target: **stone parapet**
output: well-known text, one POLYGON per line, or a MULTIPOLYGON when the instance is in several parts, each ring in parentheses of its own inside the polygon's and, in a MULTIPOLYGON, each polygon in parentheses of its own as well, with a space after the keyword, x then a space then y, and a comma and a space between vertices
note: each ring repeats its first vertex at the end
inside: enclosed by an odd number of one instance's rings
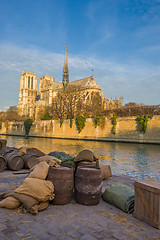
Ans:
MULTIPOLYGON (((95 127, 94 118, 90 118, 86 119, 85 126, 79 134, 75 118, 73 121, 72 129, 70 126, 70 119, 64 120, 62 126, 60 126, 60 120, 47 120, 35 121, 32 126, 29 135, 33 137, 43 137, 73 139, 93 140, 106 141, 126 142, 145 143, 160 144, 160 117, 158 114, 152 118, 153 119, 148 121, 147 129, 145 133, 140 133, 139 127, 139 123, 136 117, 121 117, 117 118, 117 123, 115 132, 115 136, 112 132, 113 125, 111 118, 105 118, 105 121, 103 121, 103 127, 102 125, 95 127)), ((0 131, 0 134, 11 135, 18 135, 23 136, 25 133, 23 122, 9 122, 5 123, 2 123, 2 127, 0 131)))

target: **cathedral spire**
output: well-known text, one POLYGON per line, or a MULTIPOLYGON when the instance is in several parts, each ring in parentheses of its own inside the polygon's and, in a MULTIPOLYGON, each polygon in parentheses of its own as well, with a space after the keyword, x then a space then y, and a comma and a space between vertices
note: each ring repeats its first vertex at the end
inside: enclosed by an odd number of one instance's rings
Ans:
POLYGON ((69 73, 68 69, 67 56, 67 45, 66 43, 65 55, 65 59, 63 71, 63 79, 62 83, 63 81, 63 86, 66 86, 69 82, 69 73))
POLYGON ((65 56, 65 64, 64 65, 68 67, 67 60, 67 45, 66 43, 65 56))

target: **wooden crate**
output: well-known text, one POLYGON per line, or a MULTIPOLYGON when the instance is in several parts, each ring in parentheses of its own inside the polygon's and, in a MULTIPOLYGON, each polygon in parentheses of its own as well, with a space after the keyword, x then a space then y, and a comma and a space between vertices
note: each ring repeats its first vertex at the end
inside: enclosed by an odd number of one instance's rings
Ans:
POLYGON ((134 216, 140 220, 144 221, 150 225, 159 229, 160 229, 160 183, 159 181, 147 180, 143 180, 141 181, 136 181, 134 185, 135 187, 135 193, 134 212, 134 216))

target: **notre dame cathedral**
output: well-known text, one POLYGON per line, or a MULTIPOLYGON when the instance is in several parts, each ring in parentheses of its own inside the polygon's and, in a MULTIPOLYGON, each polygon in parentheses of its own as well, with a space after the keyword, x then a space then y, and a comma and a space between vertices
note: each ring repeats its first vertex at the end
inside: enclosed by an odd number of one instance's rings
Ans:
POLYGON ((18 111, 20 115, 30 117, 37 120, 37 115, 39 111, 42 107, 52 106, 56 97, 59 92, 68 87, 74 91, 74 89, 79 91, 83 97, 85 102, 84 96, 91 100, 90 96, 94 93, 98 93, 102 98, 106 109, 108 107, 113 107, 118 105, 120 100, 113 100, 106 97, 101 93, 101 89, 92 76, 81 79, 75 81, 69 82, 69 73, 67 59, 67 46, 66 44, 65 54, 65 58, 63 72, 63 77, 62 82, 56 82, 52 76, 48 76, 46 75, 41 77, 39 81, 39 93, 37 87, 37 77, 35 73, 29 72, 22 72, 20 79, 20 83, 18 107, 18 111))

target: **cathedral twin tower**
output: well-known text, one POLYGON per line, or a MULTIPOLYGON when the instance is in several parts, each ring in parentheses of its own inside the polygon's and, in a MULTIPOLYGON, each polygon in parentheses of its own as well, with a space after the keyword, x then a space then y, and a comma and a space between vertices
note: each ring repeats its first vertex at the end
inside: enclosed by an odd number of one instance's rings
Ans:
POLYGON ((62 83, 58 82, 55 82, 53 77, 52 76, 48 76, 46 75, 41 77, 39 83, 39 91, 38 93, 37 86, 37 78, 36 74, 28 71, 24 72, 22 72, 20 79, 19 99, 18 106, 19 113, 22 115, 30 117, 34 117, 35 115, 35 110, 37 107, 51 105, 53 100, 53 98, 56 94, 57 93, 53 91, 53 87, 58 90, 69 83, 69 75, 67 59, 67 46, 66 44, 65 57, 65 61, 63 71, 63 78, 62 83))

